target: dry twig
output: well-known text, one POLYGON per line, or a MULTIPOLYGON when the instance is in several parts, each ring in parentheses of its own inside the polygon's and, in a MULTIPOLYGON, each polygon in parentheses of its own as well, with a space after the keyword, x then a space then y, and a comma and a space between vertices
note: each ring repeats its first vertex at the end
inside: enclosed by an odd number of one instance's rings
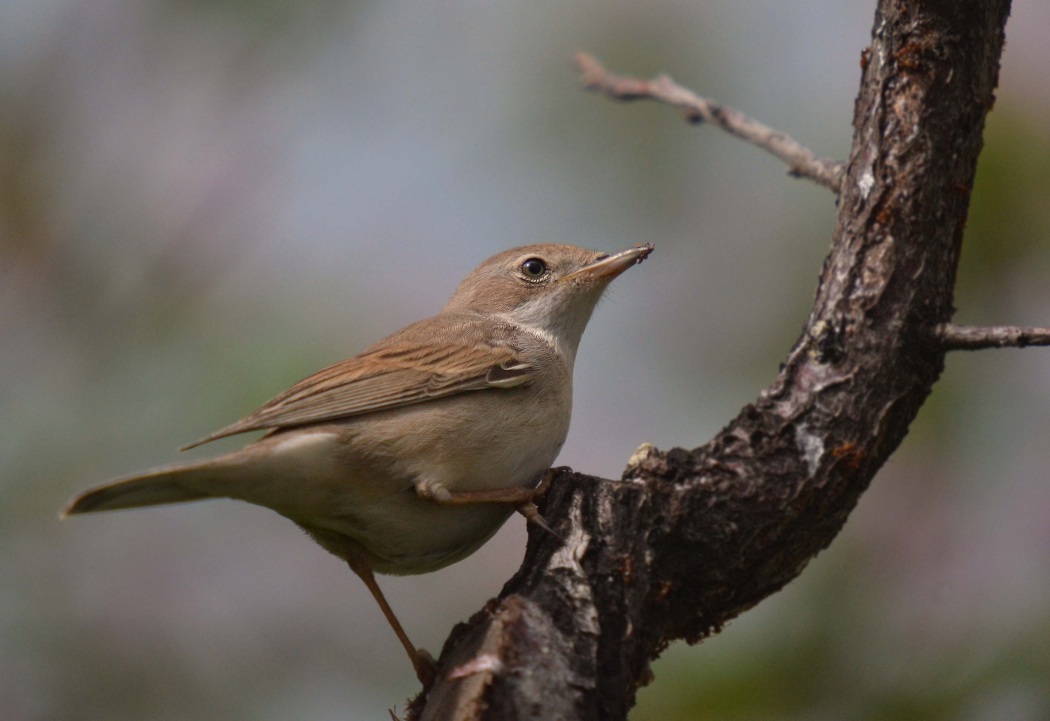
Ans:
POLYGON ((936 327, 935 336, 945 350, 978 350, 992 348, 1005 348, 1010 347, 1023 348, 1029 346, 1050 346, 1050 329, 1034 327, 1000 326, 964 326, 949 324, 943 324, 936 327))
POLYGON ((646 99, 656 100, 682 109, 688 121, 694 123, 706 121, 716 125, 729 133, 766 150, 787 164, 789 175, 810 179, 838 194, 844 172, 844 163, 820 157, 783 132, 773 129, 737 110, 721 105, 678 84, 665 74, 649 80, 611 74, 595 57, 585 53, 578 53, 573 60, 583 75, 581 79, 586 88, 602 92, 611 98, 623 101, 646 99))

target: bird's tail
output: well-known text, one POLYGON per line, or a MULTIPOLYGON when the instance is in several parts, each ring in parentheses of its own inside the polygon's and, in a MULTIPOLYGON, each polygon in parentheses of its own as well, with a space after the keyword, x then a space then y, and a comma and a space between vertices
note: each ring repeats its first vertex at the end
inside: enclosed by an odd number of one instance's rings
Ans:
POLYGON ((199 500, 217 496, 205 489, 221 487, 234 470, 232 466, 216 459, 207 461, 174 465, 157 468, 132 476, 115 480, 75 496, 61 513, 62 517, 78 514, 109 510, 126 509, 199 500))

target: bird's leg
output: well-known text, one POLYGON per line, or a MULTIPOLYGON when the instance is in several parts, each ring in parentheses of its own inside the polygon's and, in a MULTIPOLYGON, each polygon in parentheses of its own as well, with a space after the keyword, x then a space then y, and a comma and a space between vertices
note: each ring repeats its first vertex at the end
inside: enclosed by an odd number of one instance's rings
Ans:
POLYGON ((349 566, 354 573, 358 575, 370 591, 407 653, 414 668, 418 679, 426 690, 433 684, 436 677, 437 667, 435 660, 426 650, 414 647, 379 587, 369 563, 363 557, 355 556, 347 559, 349 566))
POLYGON ((547 469, 538 485, 532 488, 523 488, 517 487, 498 489, 463 491, 450 491, 441 482, 428 479, 417 482, 415 488, 420 497, 442 505, 466 505, 480 503, 510 503, 528 522, 539 526, 561 540, 539 512, 535 504, 549 489, 553 479, 554 469, 547 469))

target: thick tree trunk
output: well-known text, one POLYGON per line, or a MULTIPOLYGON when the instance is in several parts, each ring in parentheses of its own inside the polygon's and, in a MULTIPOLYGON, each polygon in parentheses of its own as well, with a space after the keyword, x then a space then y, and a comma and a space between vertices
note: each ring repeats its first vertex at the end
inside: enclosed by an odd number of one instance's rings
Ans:
POLYGON ((566 543, 532 529, 525 563, 499 596, 452 633, 442 653, 438 683, 409 709, 412 719, 624 719, 638 688, 650 679, 648 664, 673 640, 699 641, 789 582, 835 537, 873 476, 898 445, 941 372, 945 352, 935 329, 951 318, 955 274, 986 113, 992 106, 1009 0, 879 0, 871 45, 862 55, 863 78, 855 110, 853 146, 840 192, 835 232, 806 327, 773 384, 709 443, 695 450, 639 448, 619 483, 562 470, 540 509, 566 543))

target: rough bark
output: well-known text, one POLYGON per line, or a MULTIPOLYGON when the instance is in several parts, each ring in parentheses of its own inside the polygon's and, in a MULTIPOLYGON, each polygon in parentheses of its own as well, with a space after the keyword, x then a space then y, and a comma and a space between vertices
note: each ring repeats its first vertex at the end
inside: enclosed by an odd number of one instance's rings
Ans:
POLYGON ((853 144, 839 198, 836 226, 806 327, 772 385, 707 444, 693 450, 643 447, 633 456, 619 483, 561 470, 540 509, 566 543, 533 529, 524 563, 499 596, 451 634, 440 658, 440 681, 409 708, 411 719, 624 719, 639 687, 651 678, 647 665, 673 640, 699 641, 797 576, 813 556, 830 544, 878 469, 901 442, 942 369, 945 349, 935 330, 951 319, 955 274, 986 113, 992 106, 1009 0, 879 0, 870 47, 861 54, 863 77, 855 108, 853 144))

